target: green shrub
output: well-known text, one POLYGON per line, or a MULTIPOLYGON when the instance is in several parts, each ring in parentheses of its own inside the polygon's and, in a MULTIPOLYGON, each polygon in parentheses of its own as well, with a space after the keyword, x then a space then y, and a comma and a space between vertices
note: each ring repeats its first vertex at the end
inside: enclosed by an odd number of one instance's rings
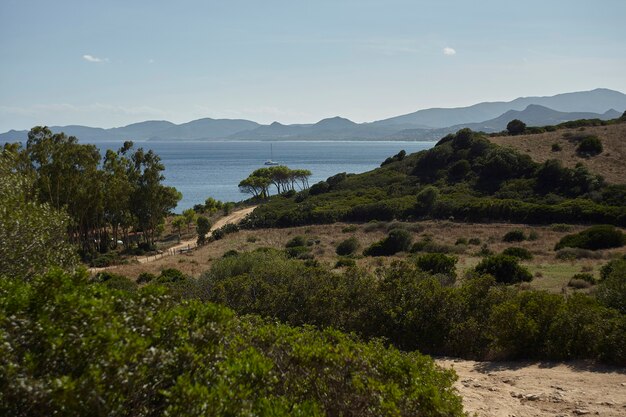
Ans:
POLYGON ((553 143, 551 146, 552 153, 553 152, 558 152, 562 150, 562 149, 561 145, 557 143, 553 143))
POLYGON ((468 244, 471 245, 477 246, 481 244, 481 242, 480 238, 471 238, 468 240, 468 244))
POLYGON ((502 254, 515 257, 521 260, 531 260, 533 257, 532 253, 527 249, 526 248, 516 247, 510 247, 505 249, 502 253, 502 254))
POLYGON ((622 255, 622 257, 620 258, 614 259, 610 261, 601 267, 600 272, 600 280, 604 280, 620 265, 625 262, 626 262, 626 255, 622 255))
POLYGON ((174 268, 167 268, 162 270, 156 281, 158 283, 173 283, 186 280, 187 277, 179 270, 174 268))
POLYGON ((603 151, 603 147, 601 142, 599 138, 595 136, 585 136, 579 143, 576 149, 576 151, 579 156, 586 157, 595 156, 599 154, 603 151))
POLYGON ((565 224, 554 224, 552 225, 551 226, 551 230, 555 232, 567 232, 571 231, 572 228, 571 225, 565 224))
POLYGON ((239 255, 239 252, 236 250, 232 249, 227 251, 221 256, 224 258, 228 257, 237 256, 239 255))
POLYGON ((602 279, 597 289, 596 295, 599 301, 608 307, 613 308, 619 311, 623 314, 626 314, 626 259, 622 259, 612 261, 601 270, 602 279))
POLYGON ((524 232, 518 229, 517 229, 507 232, 503 237, 503 241, 506 242, 520 242, 526 240, 526 236, 525 236, 524 232))
POLYGON ((343 232, 341 233, 350 233, 354 232, 358 230, 358 226, 356 225, 350 225, 343 227, 341 231, 343 232))
POLYGON ((431 274, 442 274, 454 277, 456 276, 455 270, 458 259, 459 258, 438 253, 432 253, 419 256, 416 260, 416 265, 422 270, 431 274))
POLYGON ((584 249, 594 250, 620 247, 626 245, 626 235, 614 227, 609 225, 595 225, 578 233, 564 236, 555 246, 555 251, 567 247, 579 248, 584 249))
POLYGON ((357 265, 356 264, 355 260, 348 258, 342 258, 338 259, 335 265, 335 268, 348 267, 354 267, 357 265))
POLYGON ((138 284, 148 283, 153 281, 157 279, 157 276, 151 273, 147 272, 141 272, 138 276, 136 280, 138 284))
POLYGON ((371 245, 370 247, 366 248, 363 254, 366 256, 389 256, 401 251, 408 251, 411 245, 412 237, 408 231, 401 229, 394 229, 389 232, 386 238, 371 245))
POLYGON ((455 245, 467 245, 468 243, 467 239, 462 237, 456 240, 455 245))
POLYGON ((99 273, 95 276, 94 281, 103 284, 109 288, 131 292, 137 290, 137 284, 133 281, 123 275, 113 273, 108 271, 104 271, 99 273))
POLYGON ((418 353, 405 353, 376 341, 366 343, 335 330, 316 330, 311 327, 292 327, 256 317, 236 317, 231 310, 214 304, 195 301, 173 302, 162 287, 148 286, 136 293, 111 290, 101 284, 87 285, 84 278, 57 273, 30 282, 1 280, 0 326, 2 357, 0 364, 0 413, 9 416, 50 415, 169 415, 186 416, 207 415, 230 416, 256 415, 295 416, 349 415, 371 417, 384 415, 463 416, 461 400, 453 387, 455 372, 438 368, 431 359, 418 353))
POLYGON ((502 283, 509 284, 521 282, 530 282, 532 279, 532 274, 524 267, 519 265, 518 261, 515 257, 506 255, 495 255, 482 260, 475 268, 475 271, 480 274, 488 274, 493 276, 497 282, 502 283))
POLYGON ((369 221, 363 228, 363 231, 367 233, 375 232, 376 231, 387 230, 388 224, 390 223, 386 222, 383 222, 375 220, 371 220, 373 221, 369 221))
POLYGON ((513 119, 507 124, 506 128, 509 134, 512 135, 519 135, 524 133, 526 129, 526 124, 522 121, 518 119, 513 119))
POLYGON ((336 250, 337 255, 343 256, 347 256, 352 254, 356 252, 360 245, 356 237, 351 237, 341 242, 337 247, 336 250))
POLYGON ((292 258, 305 259, 309 258, 310 250, 308 247, 304 246, 293 246, 285 249, 285 252, 289 258, 292 258))
POLYGON ((289 240, 285 245, 286 248, 290 248, 297 247, 306 246, 307 244, 307 238, 304 236, 298 235, 289 240))

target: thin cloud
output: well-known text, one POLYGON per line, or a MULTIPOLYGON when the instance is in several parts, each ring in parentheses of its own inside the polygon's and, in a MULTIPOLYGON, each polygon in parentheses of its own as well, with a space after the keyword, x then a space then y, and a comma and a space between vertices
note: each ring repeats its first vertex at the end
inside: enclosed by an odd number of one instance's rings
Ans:
POLYGON ((107 62, 108 60, 108 58, 99 58, 89 54, 86 54, 82 56, 83 59, 89 62, 96 63, 107 62))
POLYGON ((456 50, 450 47, 444 47, 442 53, 447 56, 451 56, 456 55, 456 50))

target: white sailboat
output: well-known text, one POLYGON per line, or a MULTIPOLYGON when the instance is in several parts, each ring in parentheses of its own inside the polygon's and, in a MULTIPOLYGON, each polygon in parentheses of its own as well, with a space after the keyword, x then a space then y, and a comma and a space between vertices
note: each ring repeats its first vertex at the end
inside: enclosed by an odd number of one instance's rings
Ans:
POLYGON ((270 144, 270 159, 265 162, 264 165, 268 166, 272 166, 279 165, 279 163, 274 161, 273 160, 273 146, 274 145, 270 144))

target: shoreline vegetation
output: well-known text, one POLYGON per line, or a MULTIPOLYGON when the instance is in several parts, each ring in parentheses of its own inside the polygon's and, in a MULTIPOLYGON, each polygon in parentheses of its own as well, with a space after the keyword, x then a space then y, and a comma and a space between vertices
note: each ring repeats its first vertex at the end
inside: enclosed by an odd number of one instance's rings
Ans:
POLYGON ((581 162, 572 166, 552 157, 538 162, 522 151, 492 143, 484 134, 464 129, 444 137, 430 150, 392 155, 375 170, 361 174, 340 173, 309 187, 309 172, 281 167, 259 169, 239 184, 258 207, 241 222, 212 228, 219 217, 232 213, 236 206, 210 199, 174 218, 170 215, 181 195, 164 184, 159 156, 126 142, 118 151, 108 151, 102 162, 94 145, 79 145, 77 139, 36 127, 31 131, 27 145, 5 144, 0 161, 0 413, 18 416, 41 414, 150 415, 343 415, 464 416, 454 371, 438 366, 428 355, 484 360, 595 361, 624 368, 626 359, 626 183, 608 182, 585 164, 616 150, 584 128, 626 125, 626 116, 610 121, 583 120, 554 127, 530 128, 513 120, 507 127, 507 140, 513 142, 521 135, 579 129, 565 138, 581 162), (170 244, 197 236, 198 250, 143 265, 131 264, 89 276, 83 265, 102 258, 111 263, 154 250, 163 233, 170 244), (553 259, 558 270, 570 262, 572 274, 546 292, 534 286, 542 277, 537 263, 553 259), (202 272, 192 275, 181 271, 183 263, 211 253, 202 272), (445 224, 458 231, 450 236, 423 232, 426 227, 441 233, 445 224), (519 223, 495 227, 479 236, 480 225, 519 223), (124 268, 137 268, 137 276, 123 276, 124 268))

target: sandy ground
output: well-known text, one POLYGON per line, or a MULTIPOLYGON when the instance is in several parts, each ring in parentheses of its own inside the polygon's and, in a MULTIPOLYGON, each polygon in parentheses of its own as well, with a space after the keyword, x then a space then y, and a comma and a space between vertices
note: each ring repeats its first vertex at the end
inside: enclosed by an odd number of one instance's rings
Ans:
POLYGON ((463 398, 465 410, 480 417, 530 417, 597 415, 602 416, 626 416, 626 368, 613 368, 587 364, 583 362, 563 363, 497 362, 479 362, 445 358, 436 360, 440 366, 454 369, 459 377, 456 386, 463 398))

